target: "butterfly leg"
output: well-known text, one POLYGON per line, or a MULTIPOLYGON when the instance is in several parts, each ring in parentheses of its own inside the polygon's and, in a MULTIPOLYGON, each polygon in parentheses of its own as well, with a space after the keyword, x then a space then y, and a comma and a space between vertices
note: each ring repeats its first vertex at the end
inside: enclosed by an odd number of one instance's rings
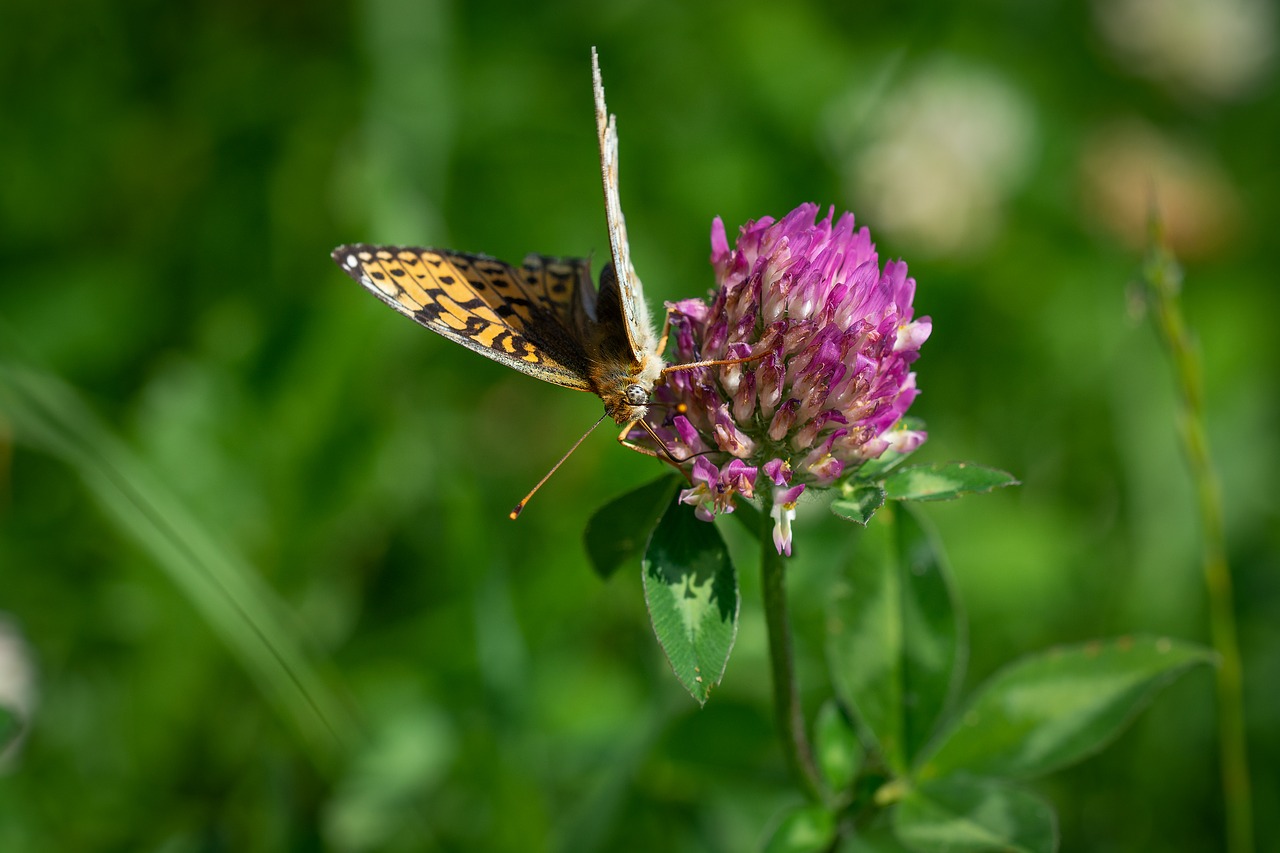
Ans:
MULTIPOLYGON (((671 372, 695 369, 706 367, 749 363, 760 359, 767 355, 767 350, 760 353, 739 358, 708 360, 665 366, 662 371, 663 375, 671 372)), ((672 316, 675 312, 675 306, 667 305, 662 330, 657 346, 656 352, 660 354, 665 353, 666 348, 672 323, 672 316)))
POLYGON ((752 355, 740 358, 709 360, 665 366, 662 371, 663 376, 669 373, 715 366, 721 366, 747 363, 761 359, 769 353, 763 352, 756 355, 752 355))
POLYGON ((673 456, 656 434, 648 423, 642 420, 636 420, 626 425, 619 434, 617 440, 623 446, 629 449, 664 461, 679 469, 680 461, 673 456), (630 431, 638 424, 642 426, 662 449, 656 450, 637 444, 629 440, 630 431))
POLYGON ((672 316, 675 310, 674 306, 667 304, 663 324, 656 351, 660 355, 665 353, 668 342, 672 316))

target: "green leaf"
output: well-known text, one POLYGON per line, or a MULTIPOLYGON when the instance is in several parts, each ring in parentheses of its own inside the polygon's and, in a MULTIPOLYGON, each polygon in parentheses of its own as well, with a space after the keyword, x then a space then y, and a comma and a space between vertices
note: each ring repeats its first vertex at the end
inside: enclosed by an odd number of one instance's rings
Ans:
POLYGON ((891 771, 904 775, 948 704, 962 671, 965 643, 951 576, 938 546, 915 514, 904 507, 884 511, 859 540, 860 547, 834 589, 828 612, 828 654, 836 695, 856 714, 868 740, 877 743, 891 771))
POLYGON ((678 476, 670 473, 614 499, 595 512, 588 522, 584 534, 584 545, 591 564, 597 574, 606 579, 630 560, 640 558, 658 520, 668 505, 680 481, 678 476))
POLYGON ((884 479, 883 484, 889 499, 904 501, 932 501, 953 499, 968 494, 989 492, 996 488, 1014 485, 1020 483, 1012 475, 1000 470, 966 462, 952 462, 912 466, 898 470, 884 479))
POLYGON ((780 823, 764 847, 764 853, 819 853, 828 849, 835 838, 836 827, 833 815, 827 810, 817 806, 801 806, 793 809, 784 815, 780 823))
POLYGON ((645 596, 654 631, 678 679, 700 704, 705 704, 711 689, 721 681, 736 636, 739 598, 736 574, 724 541, 715 525, 697 519, 692 508, 673 500, 654 531, 642 563, 645 596))
POLYGON ((894 811, 894 828, 900 842, 920 853, 962 853, 982 851, 1008 851, 1012 853, 1051 853, 1059 847, 1056 816, 1050 804, 1031 792, 996 781, 969 777, 951 777, 924 784, 907 793, 894 811))
POLYGON ((862 766, 865 752, 852 726, 845 716, 837 702, 829 700, 820 709, 814 723, 814 756, 820 773, 829 790, 835 792, 842 792, 850 787, 862 766))
POLYGON ((877 485, 867 485, 851 489, 849 496, 836 499, 831 505, 831 511, 837 516, 865 527, 876 511, 885 503, 886 493, 884 489, 877 485))
POLYGON ((1190 667, 1215 660, 1211 652, 1203 647, 1164 638, 1123 638, 1116 641, 1065 647, 1024 658, 993 676, 939 738, 919 773, 921 780, 961 771, 1013 778, 1030 778, 1069 765, 1097 751, 1116 736, 1158 690, 1190 667))

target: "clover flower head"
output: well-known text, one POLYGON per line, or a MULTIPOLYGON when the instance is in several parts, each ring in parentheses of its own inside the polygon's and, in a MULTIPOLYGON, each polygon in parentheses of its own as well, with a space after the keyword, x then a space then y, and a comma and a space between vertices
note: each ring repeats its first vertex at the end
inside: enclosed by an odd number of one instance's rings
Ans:
POLYGON ((818 205, 803 204, 779 221, 768 217, 744 225, 731 249, 721 219, 713 221, 711 262, 718 282, 710 303, 692 298, 669 305, 678 362, 747 360, 668 374, 647 420, 692 483, 680 496, 704 521, 733 510, 734 496, 753 498, 759 471, 769 480, 777 552, 790 554, 796 502, 806 489, 826 489, 887 450, 912 451, 925 439, 925 432, 896 428, 918 392, 911 366, 932 329, 929 318, 913 319, 914 282, 901 260, 881 265, 867 228, 855 229, 852 213, 818 219, 818 205))

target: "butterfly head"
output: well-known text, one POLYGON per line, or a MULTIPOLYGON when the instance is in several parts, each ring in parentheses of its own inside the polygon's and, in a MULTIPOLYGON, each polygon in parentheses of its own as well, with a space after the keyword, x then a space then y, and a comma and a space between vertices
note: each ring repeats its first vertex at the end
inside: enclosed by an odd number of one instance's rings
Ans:
POLYGON ((604 403, 606 414, 622 427, 647 417, 652 389, 637 383, 631 383, 620 387, 612 393, 602 393, 601 398, 604 403))
POLYGON ((590 372, 592 387, 604 404, 606 414, 622 427, 647 416, 654 388, 661 378, 662 360, 651 354, 638 363, 630 365, 598 362, 590 372))

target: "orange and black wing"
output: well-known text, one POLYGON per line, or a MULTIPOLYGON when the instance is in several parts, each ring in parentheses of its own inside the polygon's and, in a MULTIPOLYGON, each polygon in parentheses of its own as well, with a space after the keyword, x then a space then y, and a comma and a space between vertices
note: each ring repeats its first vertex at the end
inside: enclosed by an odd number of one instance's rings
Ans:
POLYGON ((571 315, 581 287, 591 288, 588 261, 529 255, 520 269, 490 257, 434 249, 356 244, 338 247, 331 256, 344 271, 387 304, 435 332, 496 361, 547 382, 579 390, 592 391, 587 378, 587 356, 574 331, 571 315))

